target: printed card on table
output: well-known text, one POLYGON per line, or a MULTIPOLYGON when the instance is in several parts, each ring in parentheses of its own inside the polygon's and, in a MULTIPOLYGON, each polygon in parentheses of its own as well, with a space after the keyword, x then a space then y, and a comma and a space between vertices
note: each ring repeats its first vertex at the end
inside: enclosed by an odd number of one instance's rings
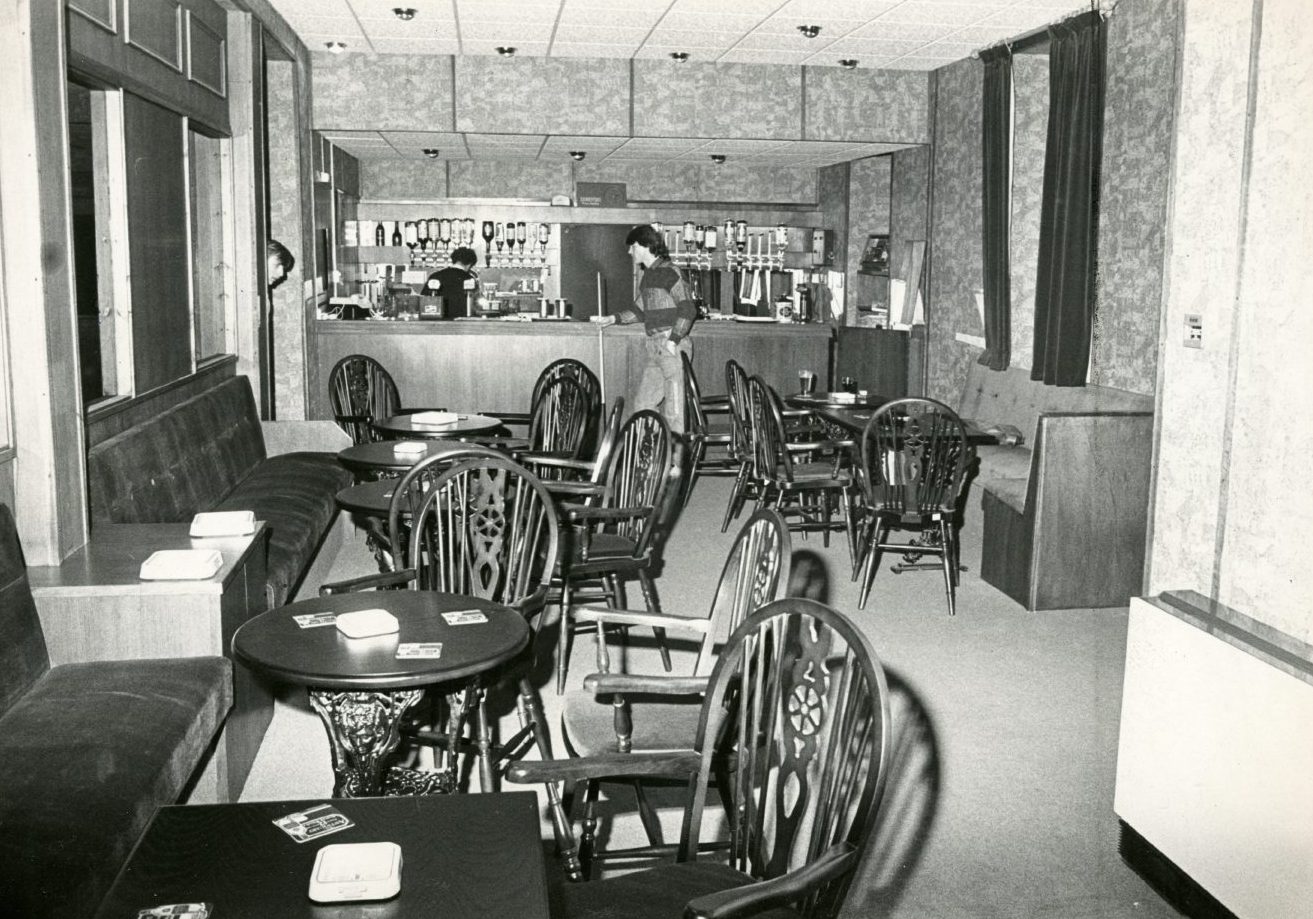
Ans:
POLYGON ((310 613, 293 616, 293 619, 300 628, 304 629, 336 625, 336 614, 329 612, 323 613, 310 613))
POLYGON ((209 903, 179 903, 177 904, 164 904, 140 910, 137 915, 137 919, 210 919, 213 915, 213 905, 209 903))
POLYGON ((435 659, 440 658, 443 645, 443 642, 411 642, 399 644, 395 655, 396 659, 435 659))
POLYGON ((447 625, 453 626, 485 623, 489 620, 482 610, 472 609, 445 612, 441 614, 447 625))
POLYGON ((292 813, 271 821, 299 844, 355 826, 353 822, 332 805, 324 804, 302 811, 292 813))

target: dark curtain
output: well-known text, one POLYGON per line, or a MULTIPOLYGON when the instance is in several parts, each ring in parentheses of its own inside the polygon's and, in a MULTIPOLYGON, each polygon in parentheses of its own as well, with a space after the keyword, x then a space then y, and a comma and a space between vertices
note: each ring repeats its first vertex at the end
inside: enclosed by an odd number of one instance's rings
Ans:
POLYGON ((1050 28, 1050 101, 1041 216, 1032 379, 1063 386, 1084 386, 1088 369, 1096 291, 1099 165, 1101 160, 1105 83, 1106 27, 1098 13, 1087 13, 1050 28))
POLYGON ((1010 364, 1011 309, 1010 274, 1010 231, 1012 112, 1012 59, 1009 47, 998 47, 980 52, 984 67, 981 146, 982 156, 982 240, 985 350, 978 362, 994 370, 1005 370, 1010 364))

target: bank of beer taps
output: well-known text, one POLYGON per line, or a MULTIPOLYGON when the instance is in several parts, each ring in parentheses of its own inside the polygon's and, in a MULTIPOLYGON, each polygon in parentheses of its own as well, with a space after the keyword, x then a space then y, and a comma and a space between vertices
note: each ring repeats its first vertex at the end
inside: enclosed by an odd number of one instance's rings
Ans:
POLYGON ((739 271, 784 271, 784 257, 788 244, 789 228, 781 224, 772 229, 750 230, 746 220, 727 219, 721 228, 714 224, 699 225, 687 220, 681 227, 666 227, 660 223, 653 223, 665 242, 671 258, 677 265, 698 270, 710 270, 717 251, 723 252, 726 268, 739 271))

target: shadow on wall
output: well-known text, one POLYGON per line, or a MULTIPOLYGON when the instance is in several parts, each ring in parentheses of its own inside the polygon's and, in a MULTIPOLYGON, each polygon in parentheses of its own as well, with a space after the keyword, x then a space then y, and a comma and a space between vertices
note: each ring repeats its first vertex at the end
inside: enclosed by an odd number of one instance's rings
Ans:
MULTIPOLYGON (((935 725, 915 688, 899 673, 884 666, 890 701, 891 723, 887 781, 874 832, 851 884, 845 915, 888 915, 901 897, 918 864, 937 812, 941 783, 941 766, 935 725)), ((800 550, 793 555, 788 595, 829 603, 830 577, 825 561, 813 550, 800 550)))

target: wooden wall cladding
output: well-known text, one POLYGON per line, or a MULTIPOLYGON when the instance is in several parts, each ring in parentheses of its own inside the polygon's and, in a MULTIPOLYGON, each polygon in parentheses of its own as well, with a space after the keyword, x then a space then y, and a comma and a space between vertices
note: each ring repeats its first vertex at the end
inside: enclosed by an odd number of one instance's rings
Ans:
POLYGON ((186 42, 189 79, 221 96, 226 96, 226 37, 224 33, 217 31, 201 19, 189 12, 186 18, 186 42))
POLYGON ((66 0, 66 5, 69 10, 81 14, 111 32, 117 32, 117 3, 113 0, 66 0))
POLYGON ((192 373, 187 240, 187 209, 182 116, 126 92, 124 96, 124 128, 128 169, 126 186, 129 233, 134 241, 131 251, 134 368, 135 390, 141 393, 192 373))
POLYGON ((183 69, 182 38, 183 9, 179 0, 124 0, 125 27, 124 39, 128 44, 149 54, 180 73, 183 69))
POLYGON ((226 97, 227 12, 210 0, 66 0, 70 14, 67 21, 69 67, 109 85, 119 87, 189 117, 213 131, 226 135, 230 133, 226 97))

